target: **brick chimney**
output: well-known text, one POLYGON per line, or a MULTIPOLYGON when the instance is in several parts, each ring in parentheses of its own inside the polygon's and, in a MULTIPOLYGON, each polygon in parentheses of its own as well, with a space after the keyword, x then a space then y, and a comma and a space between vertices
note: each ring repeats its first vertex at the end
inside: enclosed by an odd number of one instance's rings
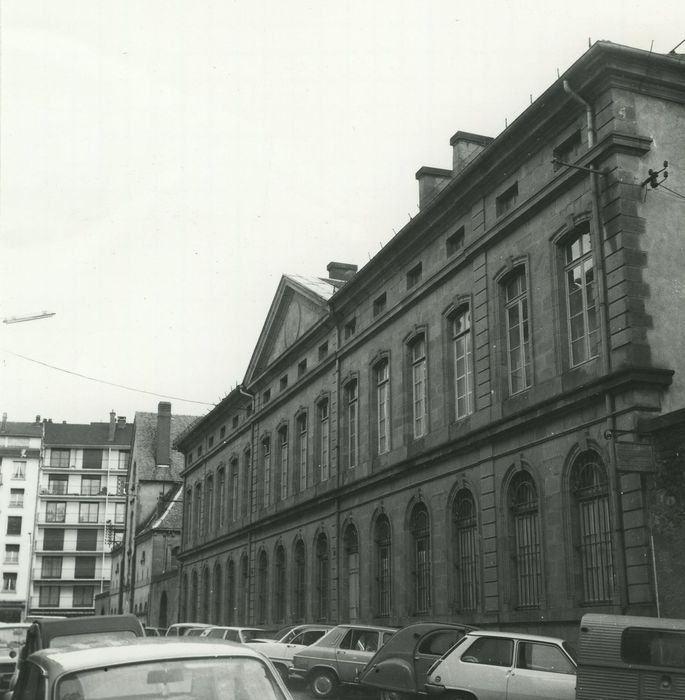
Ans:
POLYGON ((109 429, 108 440, 109 442, 113 442, 115 433, 116 425, 116 413, 112 410, 110 413, 109 429))
POLYGON ((171 403, 167 402, 159 402, 158 406, 157 421, 156 460, 156 466, 170 466, 171 434, 171 403))
POLYGON ((433 167, 424 166, 417 171, 416 178, 419 184, 419 209, 421 209, 441 191, 452 178, 452 171, 433 167))
POLYGON ((462 131, 457 131, 450 140, 450 144, 453 149, 453 175, 458 174, 495 139, 485 136, 462 131))
POLYGON ((338 262, 331 262, 327 265, 327 269, 330 279, 341 281, 349 281, 356 273, 358 269, 357 265, 338 262))

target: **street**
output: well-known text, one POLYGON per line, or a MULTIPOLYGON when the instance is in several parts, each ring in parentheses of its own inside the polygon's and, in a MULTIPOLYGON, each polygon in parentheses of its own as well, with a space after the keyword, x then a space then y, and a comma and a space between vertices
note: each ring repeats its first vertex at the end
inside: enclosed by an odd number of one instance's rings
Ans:
MULTIPOLYGON (((377 700, 378 696, 373 690, 369 689, 368 691, 355 688, 351 689, 346 689, 332 697, 336 699, 340 698, 344 700, 377 700)), ((291 682, 287 685, 294 699, 295 700, 314 700, 306 684, 299 682, 291 682)))

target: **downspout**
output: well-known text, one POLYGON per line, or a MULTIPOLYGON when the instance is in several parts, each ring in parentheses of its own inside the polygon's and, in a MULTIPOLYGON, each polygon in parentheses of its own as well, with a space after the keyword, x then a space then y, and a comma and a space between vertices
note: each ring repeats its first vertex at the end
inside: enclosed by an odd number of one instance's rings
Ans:
MULTIPOLYGON (((591 161, 590 166, 590 177, 593 225, 591 226, 592 248, 597 251, 595 257, 598 272, 596 280, 598 293, 602 371, 605 377, 612 373, 611 349, 604 251, 604 228, 601 216, 600 190, 597 170, 591 161)), ((620 480, 615 439, 616 431, 615 399, 611 391, 607 390, 604 397, 608 429, 612 436, 610 440, 610 453, 614 469, 610 470, 612 507, 615 514, 613 530, 614 540, 617 544, 615 551, 618 561, 614 569, 616 577, 620 603, 623 613, 627 607, 627 589, 625 577, 625 545, 624 532, 621 525, 623 520, 620 496, 620 480)), ((591 104, 572 89, 568 81, 564 79, 563 88, 566 93, 585 108, 587 127, 588 151, 596 145, 595 119, 591 104)))

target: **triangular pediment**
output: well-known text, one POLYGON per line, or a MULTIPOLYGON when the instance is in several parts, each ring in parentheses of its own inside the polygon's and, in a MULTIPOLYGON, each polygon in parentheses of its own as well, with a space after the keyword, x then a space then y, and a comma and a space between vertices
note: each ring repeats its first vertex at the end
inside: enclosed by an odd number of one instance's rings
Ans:
POLYGON ((312 278, 294 275, 284 275, 281 279, 256 346, 244 382, 248 384, 291 348, 304 334, 329 314, 328 301, 339 286, 333 281, 319 278, 312 278))

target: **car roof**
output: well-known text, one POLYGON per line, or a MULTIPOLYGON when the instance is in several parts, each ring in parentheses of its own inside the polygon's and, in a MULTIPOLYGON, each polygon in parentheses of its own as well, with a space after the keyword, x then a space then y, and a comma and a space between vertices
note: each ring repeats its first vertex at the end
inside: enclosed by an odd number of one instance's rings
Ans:
POLYGON ((529 634, 525 633, 511 632, 491 630, 472 630, 466 635, 470 637, 475 636, 504 638, 513 639, 517 639, 525 641, 533 641, 553 643, 557 644, 566 642, 561 638, 529 634))
POLYGON ((27 658, 52 674, 102 667, 103 663, 109 666, 174 658, 203 657, 249 657, 263 659, 261 655, 244 645, 236 645, 209 641, 197 638, 186 639, 144 638, 109 640, 95 646, 91 643, 75 644, 59 648, 43 649, 32 654, 27 658))
POLYGON ((358 624, 347 623, 336 626, 334 629, 357 629, 373 631, 382 632, 397 632, 399 628, 381 626, 358 624))
POLYGON ((129 614, 120 615, 84 616, 72 618, 56 619, 45 619, 37 620, 30 624, 32 628, 39 628, 43 646, 47 646, 49 641, 57 636, 65 636, 89 633, 123 631, 130 630, 142 635, 143 631, 141 622, 135 615, 129 614))
POLYGON ((245 627, 223 626, 219 626, 211 625, 208 629, 232 630, 238 631, 243 630, 266 631, 262 628, 254 627, 245 627))

